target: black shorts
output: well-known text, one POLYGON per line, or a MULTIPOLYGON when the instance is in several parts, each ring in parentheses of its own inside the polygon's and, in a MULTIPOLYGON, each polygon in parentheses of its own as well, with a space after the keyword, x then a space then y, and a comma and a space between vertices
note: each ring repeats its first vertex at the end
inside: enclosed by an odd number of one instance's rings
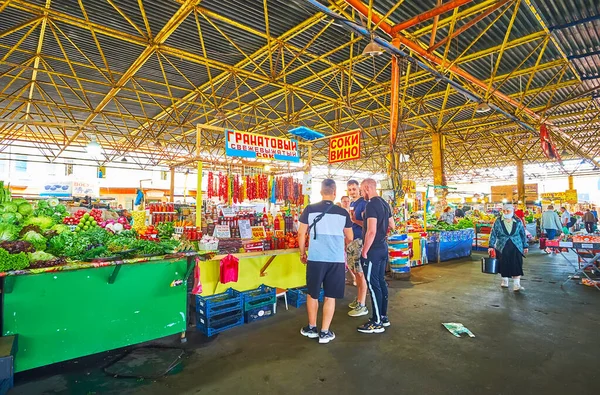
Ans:
POLYGON ((325 297, 340 299, 344 297, 345 283, 345 263, 336 263, 314 262, 308 261, 307 263, 306 278, 308 293, 313 299, 318 299, 322 284, 325 297))

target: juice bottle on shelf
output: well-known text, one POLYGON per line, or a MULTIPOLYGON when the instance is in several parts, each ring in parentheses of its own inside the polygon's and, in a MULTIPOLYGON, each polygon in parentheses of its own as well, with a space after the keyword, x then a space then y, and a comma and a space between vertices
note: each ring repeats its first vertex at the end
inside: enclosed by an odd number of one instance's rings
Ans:
POLYGON ((265 228, 266 229, 268 228, 269 220, 268 222, 268 217, 266 213, 266 208, 267 207, 263 208, 262 220, 262 224, 265 228))
POLYGON ((279 214, 275 217, 274 222, 274 230, 281 230, 280 223, 279 218, 280 220, 280 216, 279 214))
POLYGON ((271 228, 273 228, 273 216, 270 211, 267 216, 268 220, 268 226, 271 228))
POLYGON ((292 218, 292 230, 293 232, 297 232, 298 231, 299 223, 299 219, 297 211, 294 208, 292 218))

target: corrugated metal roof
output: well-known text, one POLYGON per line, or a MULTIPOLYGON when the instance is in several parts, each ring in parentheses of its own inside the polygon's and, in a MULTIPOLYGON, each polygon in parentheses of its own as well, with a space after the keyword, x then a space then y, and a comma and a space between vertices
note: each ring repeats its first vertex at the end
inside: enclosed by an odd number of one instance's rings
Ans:
MULTIPOLYGON (((128 133, 146 123, 154 136, 159 130, 175 139, 194 122, 224 123, 216 118, 217 108, 224 112, 229 126, 251 128, 261 123, 277 135, 288 127, 287 122, 324 127, 330 132, 358 127, 387 130, 390 83, 390 56, 360 57, 369 39, 362 38, 349 45, 352 35, 337 22, 315 16, 315 12, 305 0, 267 0, 272 63, 264 49, 268 42, 263 2, 238 0, 203 0, 194 11, 178 26, 160 49, 162 55, 152 54, 101 112, 92 125, 101 130, 106 129, 105 122, 113 123, 116 133, 128 133), (321 118, 331 121, 335 126, 325 125, 321 118), (192 105, 183 97, 196 99, 192 105), (194 92, 198 89, 204 93, 197 97, 194 92), (348 72, 354 77, 349 84, 348 72), (201 48, 201 35, 206 52, 201 48)), ((36 90, 32 98, 38 109, 49 113, 52 105, 60 121, 74 117, 78 123, 88 118, 117 81, 139 57, 149 39, 138 0, 116 1, 119 11, 106 2, 83 0, 87 17, 101 29, 112 29, 111 34, 95 33, 112 75, 108 71, 77 2, 53 1, 50 15, 51 21, 42 46, 42 62, 37 82, 44 94, 36 90), (48 100, 47 94, 55 95, 55 104, 48 100)), ((545 24, 550 27, 556 40, 549 43, 531 82, 525 103, 540 111, 580 93, 591 95, 600 82, 600 29, 600 4, 594 0, 532 0, 545 24), (561 49, 578 75, 568 68, 559 81, 557 74, 566 60, 561 49)), ((412 67, 409 89, 404 90, 404 78, 399 82, 404 102, 412 111, 404 110, 408 138, 427 144, 430 124, 450 120, 447 128, 466 127, 492 120, 497 123, 491 129, 512 139, 517 126, 499 114, 478 114, 464 96, 451 88, 443 114, 445 84, 412 67)), ((522 1, 499 66, 494 88, 519 100, 530 75, 520 70, 535 67, 545 31, 525 2, 522 1), (512 44, 515 40, 541 32, 536 39, 521 45, 512 44)), ((490 79, 498 53, 489 49, 501 46, 515 7, 512 2, 504 6, 509 10, 492 25, 499 9, 451 41, 448 60, 454 60, 464 52, 456 64, 482 81, 490 79), (476 42, 470 45, 486 26, 488 31, 476 42)), ((40 33, 37 27, 1 64, 0 92, 35 54, 40 33)), ((46 0, 14 0, 0 15, 0 34, 40 14, 46 0)), ((153 36, 157 34, 181 6, 183 0, 142 1, 153 36)), ((391 24, 404 21, 435 7, 437 0, 403 2, 390 16, 391 24)), ((0 96, 0 117, 28 98, 28 90, 23 90, 16 102, 9 106, 8 94, 23 86, 32 77, 31 69, 26 69, 11 87, 0 96)), ((553 113, 558 121, 569 123, 576 118, 585 121, 590 119, 588 108, 580 103, 559 107, 553 113), (583 116, 572 114, 587 111, 583 116)), ((15 47, 27 28, 0 38, 0 59, 15 47)), ((431 19, 407 29, 426 46, 429 42, 431 19)), ((374 8, 383 15, 397 3, 393 0, 374 0, 374 8)), ((468 134, 470 142, 493 138, 485 130, 468 134)), ((449 28, 448 23, 438 29, 436 41, 448 36, 449 28)), ((455 31, 479 14, 474 13, 456 24, 455 31)), ((458 11, 479 6, 485 0, 475 0, 458 11)), ((414 155, 429 158, 429 149, 414 155)), ((441 20, 455 14, 450 10, 440 16, 441 20)), ((44 120, 44 114, 32 114, 33 119, 44 120)), ((445 48, 441 46, 436 52, 442 56, 445 48)), ((463 78, 456 78, 460 84, 467 84, 463 78)), ((142 133, 135 140, 144 143, 142 133)), ((509 113, 515 108, 504 106, 509 113)))

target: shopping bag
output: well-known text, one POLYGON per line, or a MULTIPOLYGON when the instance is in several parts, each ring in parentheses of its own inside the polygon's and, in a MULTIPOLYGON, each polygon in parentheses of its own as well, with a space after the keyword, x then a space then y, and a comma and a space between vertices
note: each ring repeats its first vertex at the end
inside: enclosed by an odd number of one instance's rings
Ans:
POLYGON ((194 285, 192 290, 192 294, 196 295, 200 295, 203 292, 202 285, 200 277, 200 261, 199 257, 196 257, 195 263, 194 274, 194 285))
POLYGON ((220 283, 225 284, 229 282, 237 282, 238 280, 239 262, 238 258, 230 254, 220 260, 220 283))
POLYGON ((539 240, 540 249, 546 249, 546 244, 547 238, 544 237, 540 237, 539 240))

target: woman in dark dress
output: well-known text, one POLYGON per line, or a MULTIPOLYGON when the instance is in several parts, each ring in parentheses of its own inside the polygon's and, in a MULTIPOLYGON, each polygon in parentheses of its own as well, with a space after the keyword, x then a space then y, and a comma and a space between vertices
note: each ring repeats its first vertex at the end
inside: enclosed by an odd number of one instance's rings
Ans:
POLYGON ((520 285, 520 278, 523 274, 523 258, 528 252, 528 245, 524 227, 521 221, 514 218, 514 207, 509 204, 504 206, 502 213, 502 217, 496 220, 493 226, 490 238, 489 249, 489 253, 495 252, 499 263, 500 273, 502 277, 501 287, 505 288, 509 288, 509 278, 513 277, 513 291, 518 292, 525 289, 520 285))

